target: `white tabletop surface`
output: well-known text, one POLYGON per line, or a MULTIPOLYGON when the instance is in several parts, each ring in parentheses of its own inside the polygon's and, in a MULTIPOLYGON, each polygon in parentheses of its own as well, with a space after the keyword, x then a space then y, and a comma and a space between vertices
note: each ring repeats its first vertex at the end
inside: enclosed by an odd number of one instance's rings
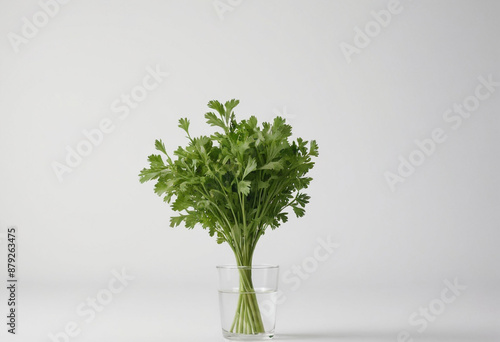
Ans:
MULTIPOLYGON (((111 301, 89 323, 84 320, 89 317, 77 313, 77 308, 89 297, 94 297, 106 286, 95 284, 87 286, 61 287, 38 284, 33 287, 25 282, 20 293, 22 300, 19 307, 18 332, 15 338, 1 331, 2 341, 50 342, 49 334, 59 334, 70 321, 78 325, 78 333, 69 341, 114 341, 118 342, 139 341, 149 342, 172 341, 223 341, 220 329, 218 301, 215 285, 211 289, 209 284, 199 285, 193 284, 152 286, 136 279, 123 292, 115 294, 111 301)), ((500 341, 498 325, 498 292, 476 293, 472 289, 447 307, 444 313, 431 322, 423 333, 417 332, 416 328, 408 323, 409 314, 418 308, 417 302, 429 297, 426 291, 410 291, 402 289, 378 288, 364 289, 360 286, 326 289, 305 286, 295 292, 288 292, 286 301, 279 305, 275 341, 313 342, 344 341, 348 342, 367 341, 398 341, 398 334, 405 329, 415 341, 500 341)))

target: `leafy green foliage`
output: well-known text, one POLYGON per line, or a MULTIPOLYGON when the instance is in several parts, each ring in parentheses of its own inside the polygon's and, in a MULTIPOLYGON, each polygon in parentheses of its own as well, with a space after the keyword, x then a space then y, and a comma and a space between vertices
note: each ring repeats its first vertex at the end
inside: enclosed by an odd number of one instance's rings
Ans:
POLYGON ((260 128, 255 116, 237 122, 233 111, 240 101, 232 99, 224 104, 211 100, 207 106, 215 111, 204 114, 209 125, 223 129, 209 136, 191 137, 189 133, 189 119, 179 119, 179 127, 186 132, 190 143, 185 147, 180 147, 172 153, 178 158, 172 159, 167 153, 164 143, 160 140, 155 141, 155 149, 165 154, 165 159, 160 155, 151 155, 148 159, 150 166, 142 170, 139 175, 141 182, 156 180, 155 193, 164 198, 179 215, 171 217, 170 224, 174 227, 184 223, 187 228, 193 228, 198 224, 209 230, 210 236, 216 236, 218 243, 228 242, 235 254, 240 265, 250 265, 256 244, 267 228, 275 229, 288 220, 287 208, 291 207, 297 218, 305 215, 304 208, 311 198, 303 192, 309 185, 312 179, 305 175, 315 166, 312 157, 318 157, 318 146, 315 140, 309 142, 299 138, 291 142, 292 128, 280 117, 276 117, 272 123, 264 122, 260 128))

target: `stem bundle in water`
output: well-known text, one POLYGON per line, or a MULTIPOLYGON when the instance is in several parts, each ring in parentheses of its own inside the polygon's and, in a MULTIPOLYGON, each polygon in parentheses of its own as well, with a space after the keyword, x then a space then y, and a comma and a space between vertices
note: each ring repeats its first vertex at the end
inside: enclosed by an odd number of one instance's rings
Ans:
POLYGON ((240 278, 240 292, 235 315, 231 329, 231 333, 246 334, 257 334, 265 332, 256 294, 251 277, 251 269, 239 268, 240 278))

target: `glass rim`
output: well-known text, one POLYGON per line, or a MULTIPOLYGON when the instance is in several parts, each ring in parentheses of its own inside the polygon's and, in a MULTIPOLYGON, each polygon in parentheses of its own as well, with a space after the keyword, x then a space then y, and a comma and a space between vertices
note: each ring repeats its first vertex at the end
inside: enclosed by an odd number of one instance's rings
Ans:
POLYGON ((216 268, 219 269, 278 269, 279 267, 279 265, 264 264, 259 264, 255 265, 249 266, 227 265, 217 265, 216 268))

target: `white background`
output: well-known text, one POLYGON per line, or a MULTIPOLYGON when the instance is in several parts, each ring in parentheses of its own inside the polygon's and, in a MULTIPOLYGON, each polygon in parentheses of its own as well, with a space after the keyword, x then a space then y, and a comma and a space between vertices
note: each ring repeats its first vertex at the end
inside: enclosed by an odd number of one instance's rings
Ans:
POLYGON ((356 30, 375 20, 371 12, 387 9, 390 1, 229 1, 230 10, 219 14, 212 1, 69 1, 31 38, 14 48, 9 33, 21 36, 26 17, 30 22, 42 8, 37 1, 0 1, 0 237, 1 265, 0 316, 7 316, 6 229, 13 225, 18 227, 18 335, 11 336, 2 322, 0 340, 50 342, 49 334, 61 332, 73 320, 80 332, 69 341, 220 341, 215 265, 234 262, 229 247, 218 244, 201 229, 168 228, 171 211, 153 192, 153 183, 139 184, 138 174, 154 151, 154 140, 162 138, 170 152, 187 141, 176 123, 180 117, 189 117, 194 135, 205 132, 204 116, 208 100, 241 99, 236 111, 240 119, 254 114, 262 121, 283 114, 293 127, 295 136, 318 140, 320 155, 315 166, 306 216, 267 233, 256 250, 255 263, 279 264, 283 274, 312 258, 319 239, 331 238, 339 247, 297 286, 297 276, 280 284, 286 299, 279 307, 276 339, 299 341, 397 341, 398 332, 406 330, 417 341, 499 341, 500 289, 499 252, 500 86, 455 130, 442 114, 474 94, 480 76, 500 82, 500 4, 496 1, 402 1, 388 24, 347 61, 340 44, 354 45, 356 30), (85 138, 81 131, 95 129, 103 118, 109 118, 116 128, 59 182, 51 164, 65 162, 67 146, 74 148, 85 138), (427 139, 440 127, 447 139, 392 191, 384 174, 397 172, 400 156, 407 160, 417 147, 414 141, 427 139), (170 74, 123 120, 110 108, 113 102, 142 83, 147 68, 158 66, 170 74), (107 287, 113 270, 123 270, 135 278, 88 324, 75 308, 107 287), (440 297, 446 281, 456 279, 467 288, 421 333, 409 321, 410 315, 440 297))

